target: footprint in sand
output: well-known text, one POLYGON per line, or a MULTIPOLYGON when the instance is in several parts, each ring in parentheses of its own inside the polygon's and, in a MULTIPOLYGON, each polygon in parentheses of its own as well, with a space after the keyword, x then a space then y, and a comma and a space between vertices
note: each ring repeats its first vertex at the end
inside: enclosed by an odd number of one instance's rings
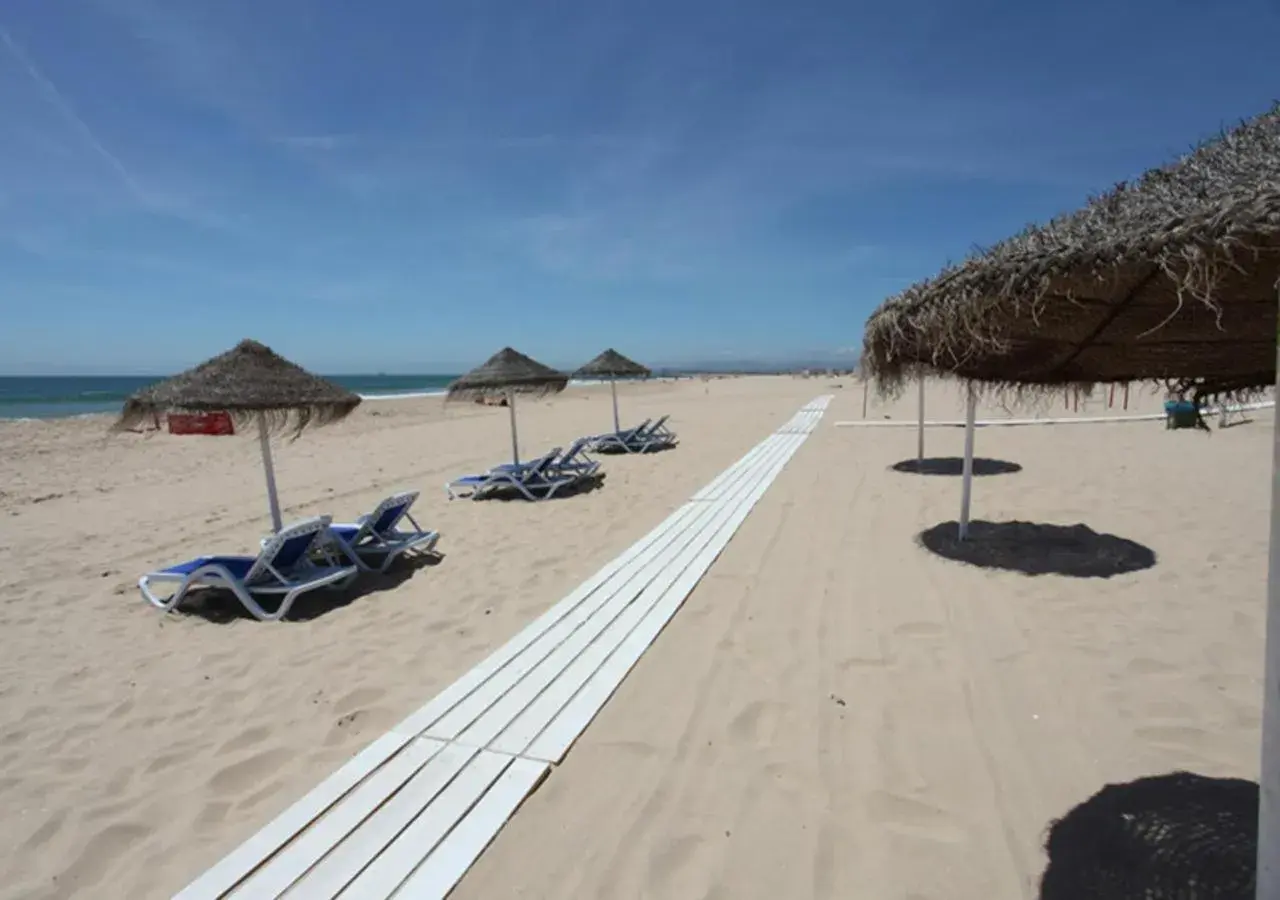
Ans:
POLYGON ((852 656, 844 658, 837 663, 837 668, 842 672, 857 668, 865 668, 870 667, 875 668, 886 667, 893 664, 893 660, 888 654, 879 656, 852 656))
POLYGON ((263 750, 221 768, 210 777, 208 785, 211 790, 220 795, 239 795, 262 784, 292 758, 292 753, 282 748, 263 750))
POLYGON ((48 817, 44 823, 22 844, 22 851, 37 851, 56 836, 65 820, 68 813, 64 810, 55 813, 48 817))
POLYGON ((888 791, 875 791, 866 796, 866 806, 871 818, 888 829, 913 836, 944 843, 960 843, 964 838, 963 831, 952 821, 952 816, 940 808, 916 799, 888 791))
POLYGON ((915 636, 928 637, 942 635, 945 630, 943 626, 937 623, 922 621, 905 623, 896 627, 894 633, 901 636, 915 636))
POLYGON ((185 752, 168 752, 157 757, 148 764, 144 770, 144 774, 150 775, 159 773, 178 765, 182 764, 190 759, 190 754, 185 752))
POLYGON ((663 841, 649 853, 649 868, 653 885, 659 895, 671 895, 670 887, 680 880, 680 876, 693 865, 699 856, 706 841, 698 835, 679 835, 663 841))
POLYGON ((352 712, 361 710, 374 704, 386 696, 386 690, 379 688, 364 687, 354 689, 337 700, 334 705, 334 711, 340 715, 344 715, 352 712))
POLYGON ((98 886, 109 873, 112 865, 151 833, 151 828, 135 823, 116 823, 105 827, 90 838, 78 856, 57 877, 58 889, 65 896, 80 894, 87 896, 107 896, 111 892, 91 890, 98 886))
POLYGON ((1176 671, 1176 667, 1171 664, 1150 657, 1137 657, 1130 661, 1126 667, 1129 673, 1140 675, 1159 674, 1166 674, 1176 671))
POLYGON ((770 702, 757 700, 749 703, 732 718, 728 726, 729 736, 737 741, 760 743, 765 742, 775 732, 778 715, 777 704, 770 702))
POLYGON ((659 751, 658 746, 650 742, 630 740, 612 741, 602 742, 599 746, 603 749, 617 750, 635 759, 647 760, 656 756, 659 751))
POLYGON ((273 729, 269 726, 262 725, 247 728, 221 745, 217 752, 220 755, 224 753, 232 753, 251 748, 261 743, 271 735, 273 729))
POLYGON ((217 826, 223 822, 231 808, 231 803, 224 801, 211 801, 204 805, 195 820, 196 830, 217 826))
POLYGON ((1136 728, 1134 732, 1136 737, 1154 744, 1194 752, 1204 751, 1208 735, 1205 729, 1196 726, 1180 725, 1152 725, 1136 728))

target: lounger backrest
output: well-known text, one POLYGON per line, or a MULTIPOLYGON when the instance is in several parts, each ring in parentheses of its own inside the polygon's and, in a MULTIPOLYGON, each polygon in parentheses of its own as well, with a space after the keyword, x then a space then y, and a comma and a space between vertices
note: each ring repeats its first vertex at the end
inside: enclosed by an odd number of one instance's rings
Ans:
POLYGON ((398 493, 383 500, 369 515, 366 521, 367 529, 374 534, 383 535, 393 531, 397 524, 406 514, 420 494, 416 491, 398 493))
POLYGON ((585 456, 585 447, 594 439, 591 437, 581 437, 574 442, 559 460, 559 465, 566 465, 574 462, 580 456, 585 456))
POLYGON ((327 515, 303 520, 283 528, 264 545, 261 552, 245 577, 247 583, 261 577, 271 569, 284 574, 295 567, 306 555, 331 520, 327 515))
POLYGON ((541 476, 546 470, 559 456, 561 451, 561 447, 556 447, 543 456, 531 462, 518 473, 521 478, 526 479, 541 476))
POLYGON ((652 435, 661 430, 669 418, 669 415, 663 415, 663 416, 646 429, 637 433, 637 436, 643 437, 652 435))

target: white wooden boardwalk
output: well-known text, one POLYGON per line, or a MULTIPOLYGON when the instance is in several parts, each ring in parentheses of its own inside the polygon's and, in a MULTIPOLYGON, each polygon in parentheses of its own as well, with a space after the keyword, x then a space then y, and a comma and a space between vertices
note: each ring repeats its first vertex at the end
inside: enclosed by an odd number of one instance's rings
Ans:
POLYGON ((831 397, 816 398, 657 527, 447 689, 363 751, 176 896, 176 900, 343 898, 440 898, 445 897, 523 801, 563 757, 688 596, 780 471, 817 425, 831 397))

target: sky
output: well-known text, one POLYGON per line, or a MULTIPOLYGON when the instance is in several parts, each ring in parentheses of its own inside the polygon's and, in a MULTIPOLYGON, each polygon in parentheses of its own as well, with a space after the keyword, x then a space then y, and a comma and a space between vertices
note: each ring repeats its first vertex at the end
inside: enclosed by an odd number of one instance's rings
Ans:
POLYGON ((0 374, 162 374, 181 370, 253 336, 306 367, 323 372, 460 372, 509 344, 549 364, 573 368, 609 345, 653 366, 731 359, 856 358, 864 320, 888 296, 1032 222, 1047 219, 1267 107, 1280 90, 1275 61, 1280 15, 1276 0, 1223 0, 1212 8, 1182 0, 1066 3, 806 0, 545 0, 7 0, 0 20, 0 374))

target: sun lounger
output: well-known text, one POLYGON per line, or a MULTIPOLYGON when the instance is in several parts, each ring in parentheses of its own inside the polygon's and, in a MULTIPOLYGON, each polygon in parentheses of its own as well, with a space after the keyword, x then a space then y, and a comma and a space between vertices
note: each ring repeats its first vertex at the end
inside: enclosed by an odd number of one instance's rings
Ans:
POLYGON ((666 425, 669 415, 664 415, 643 434, 641 439, 648 444, 650 449, 666 446, 675 446, 678 442, 677 435, 666 425))
POLYGON ((471 499, 482 499, 504 491, 514 491, 533 501, 549 499, 559 490, 578 481, 578 475, 558 473, 550 468, 553 459, 559 456, 560 447, 554 451, 528 464, 513 464, 496 467, 482 475, 465 475, 446 484, 445 488, 450 500, 465 496, 471 499))
POLYGON ((518 475, 543 469, 560 454, 562 448, 557 446, 542 456, 535 459, 519 463, 506 463, 493 466, 486 474, 491 474, 497 472, 503 472, 514 475, 518 475))
POLYGON ((316 517, 292 524, 268 539, 257 556, 211 556, 199 557, 143 576, 139 581, 140 591, 148 602, 166 612, 176 608, 191 589, 197 587, 221 588, 233 593, 249 613, 259 620, 270 621, 284 618, 297 596, 327 586, 346 586, 358 573, 356 566, 319 565, 311 559, 311 552, 322 540, 330 523, 329 517, 316 517), (150 588, 154 582, 177 583, 177 589, 167 598, 158 597, 150 588), (256 595, 280 596, 279 608, 270 613, 257 602, 256 595))
POLYGON ((361 517, 353 524, 329 524, 328 534, 332 542, 345 557, 364 571, 386 572, 394 561, 403 554, 412 551, 427 553, 433 550, 439 538, 438 532, 422 529, 408 511, 420 494, 416 491, 396 494, 385 499, 369 514, 361 517), (399 526, 406 519, 412 530, 402 530, 399 526))
POLYGON ((629 448, 636 442, 637 436, 646 431, 651 423, 651 419, 647 419, 639 425, 625 430, 597 435, 592 437, 588 446, 594 452, 611 451, 636 452, 629 448))
POLYGON ((573 475, 579 480, 585 480, 594 477, 598 472, 601 463, 587 456, 587 449, 595 439, 593 436, 579 438, 557 459, 553 459, 548 465, 548 470, 567 475, 573 475))
POLYGON ((643 453, 675 446, 677 442, 676 435, 665 425, 669 417, 665 415, 651 425, 649 419, 639 426, 627 431, 596 436, 591 446, 592 450, 598 452, 612 452, 643 453))

